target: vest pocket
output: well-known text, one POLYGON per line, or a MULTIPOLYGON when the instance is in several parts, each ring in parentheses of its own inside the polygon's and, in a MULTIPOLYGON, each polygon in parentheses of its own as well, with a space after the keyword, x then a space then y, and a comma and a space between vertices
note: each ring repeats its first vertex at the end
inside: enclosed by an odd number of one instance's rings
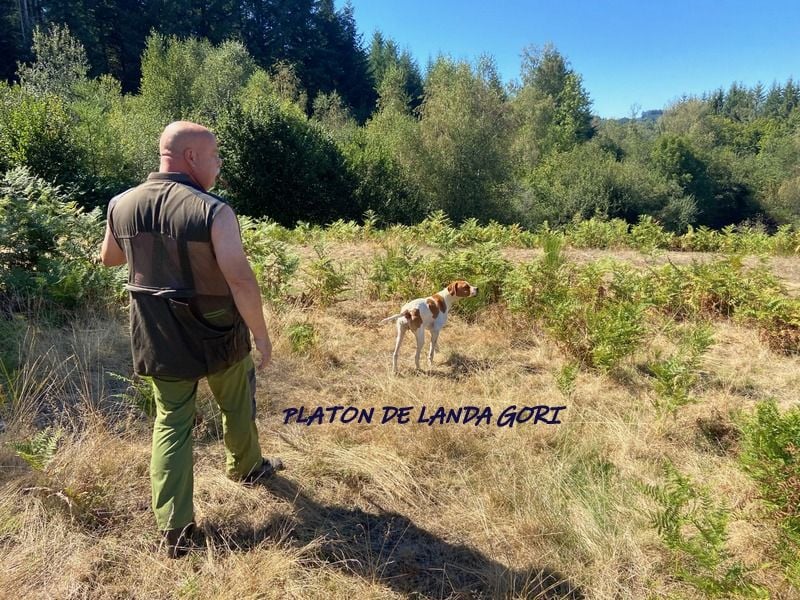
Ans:
POLYGON ((204 360, 206 364, 208 375, 228 367, 240 360, 249 352, 249 331, 239 316, 231 327, 215 327, 201 320, 195 315, 187 301, 180 299, 169 298, 169 304, 174 316, 181 324, 190 336, 199 342, 204 360))

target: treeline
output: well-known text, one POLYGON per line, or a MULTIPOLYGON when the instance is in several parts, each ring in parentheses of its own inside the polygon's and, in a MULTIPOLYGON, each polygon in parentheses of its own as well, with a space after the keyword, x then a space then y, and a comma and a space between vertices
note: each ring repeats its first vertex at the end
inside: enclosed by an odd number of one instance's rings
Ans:
POLYGON ((292 64, 303 86, 313 99, 319 92, 337 91, 361 118, 366 118, 375 104, 375 93, 367 63, 367 56, 360 44, 352 9, 349 5, 337 11, 332 0, 7 0, 0 0, 0 74, 5 80, 14 77, 17 63, 32 60, 31 45, 35 28, 48 29, 50 25, 66 25, 75 37, 86 49, 90 76, 109 74, 120 82, 124 93, 138 92, 141 78, 141 61, 148 35, 154 30, 168 36, 203 38, 215 45, 234 38, 244 45, 256 63, 267 68, 280 61, 292 64))
MULTIPOLYGON (((361 218, 368 209, 383 223, 412 223, 439 209, 458 223, 469 218, 521 224, 531 229, 546 221, 553 225, 587 217, 620 218, 632 223, 647 214, 675 233, 700 224, 715 228, 747 221, 769 227, 800 222, 800 88, 793 82, 748 88, 737 84, 699 98, 684 98, 668 107, 658 119, 602 120, 591 115, 591 101, 579 75, 554 46, 524 50, 519 81, 504 85, 490 57, 471 63, 440 56, 421 71, 407 52, 377 32, 365 48, 357 35, 351 9, 336 12, 330 3, 305 3, 306 26, 321 32, 321 17, 328 15, 359 64, 371 92, 353 100, 353 88, 340 83, 312 84, 314 71, 337 72, 321 58, 308 58, 328 46, 319 41, 296 41, 309 57, 275 56, 243 41, 241 24, 224 31, 235 37, 218 43, 206 38, 152 33, 143 40, 138 91, 128 93, 119 76, 98 73, 89 52, 68 27, 32 31, 31 59, 16 68, 16 82, 0 86, 0 172, 20 165, 66 189, 84 207, 105 206, 112 194, 137 183, 157 165, 157 137, 167 122, 181 118, 200 121, 217 131, 224 163, 220 189, 244 215, 266 216, 284 224, 361 218)), ((261 25, 279 37, 282 21, 266 19, 261 25)))

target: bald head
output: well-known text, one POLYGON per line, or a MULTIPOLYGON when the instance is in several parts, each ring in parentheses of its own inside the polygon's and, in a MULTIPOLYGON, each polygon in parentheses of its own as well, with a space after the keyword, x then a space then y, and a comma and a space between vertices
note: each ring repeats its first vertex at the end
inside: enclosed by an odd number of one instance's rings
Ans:
POLYGON ((176 121, 167 126, 160 137, 159 150, 161 158, 160 165, 160 172, 178 172, 187 174, 201 187, 206 190, 213 186, 219 171, 221 163, 218 155, 216 139, 213 133, 203 126, 198 124, 186 121, 176 121))

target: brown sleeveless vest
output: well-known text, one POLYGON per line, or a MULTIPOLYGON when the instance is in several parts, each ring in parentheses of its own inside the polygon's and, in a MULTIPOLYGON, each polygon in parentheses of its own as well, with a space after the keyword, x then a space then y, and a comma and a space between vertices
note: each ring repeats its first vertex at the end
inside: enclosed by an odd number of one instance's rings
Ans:
POLYGON ((130 293, 130 320, 132 349, 135 373, 143 375, 196 379, 228 367, 245 357, 250 351, 249 331, 235 306, 230 290, 218 266, 211 243, 211 225, 216 214, 225 204, 223 200, 196 187, 187 175, 179 173, 151 173, 146 182, 115 197, 109 205, 108 220, 112 233, 126 256, 129 268, 127 289, 130 293))

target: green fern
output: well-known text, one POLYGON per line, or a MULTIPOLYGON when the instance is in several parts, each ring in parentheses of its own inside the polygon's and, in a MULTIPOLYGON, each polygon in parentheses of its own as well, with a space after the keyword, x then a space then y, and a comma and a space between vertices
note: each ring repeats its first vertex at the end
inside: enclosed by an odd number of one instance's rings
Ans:
POLYGON ((33 469, 39 471, 44 471, 48 464, 54 457, 57 451, 59 442, 63 435, 62 429, 54 429, 48 428, 37 433, 25 441, 12 443, 12 445, 17 455, 25 461, 33 469))
POLYGON ((693 401, 691 394, 691 388, 696 383, 702 357, 713 341, 712 328, 707 324, 702 323, 689 328, 684 332, 674 353, 666 359, 659 360, 650 365, 651 372, 655 378, 654 388, 657 395, 657 406, 671 412, 693 401))
POLYGON ((111 396, 117 398, 137 408, 149 418, 154 418, 156 414, 155 392, 152 384, 149 379, 134 375, 132 379, 113 372, 108 372, 108 376, 112 379, 119 381, 127 385, 126 391, 111 396))
POLYGON ((318 337, 315 327, 309 323, 292 323, 287 328, 287 334, 290 344, 292 353, 304 355, 307 354, 316 346, 318 337))
POLYGON ((743 419, 742 426, 743 435, 740 461, 744 469, 758 484, 761 497, 770 514, 776 521, 779 532, 779 541, 777 553, 789 579, 794 585, 800 585, 800 408, 794 407, 782 413, 774 399, 758 403, 754 414, 743 419))
POLYGON ((676 577, 710 598, 744 597, 749 598, 768 598, 767 591, 753 582, 746 567, 734 559, 726 549, 728 510, 714 501, 709 490, 694 485, 690 479, 669 464, 665 466, 665 482, 661 485, 641 485, 643 492, 657 503, 658 509, 649 514, 651 522, 671 554, 674 562, 676 577))
POLYGON ((321 306, 329 306, 336 302, 340 294, 349 289, 349 278, 348 273, 328 256, 325 247, 321 244, 315 244, 314 249, 317 255, 304 270, 304 281, 308 295, 315 302, 321 306))

